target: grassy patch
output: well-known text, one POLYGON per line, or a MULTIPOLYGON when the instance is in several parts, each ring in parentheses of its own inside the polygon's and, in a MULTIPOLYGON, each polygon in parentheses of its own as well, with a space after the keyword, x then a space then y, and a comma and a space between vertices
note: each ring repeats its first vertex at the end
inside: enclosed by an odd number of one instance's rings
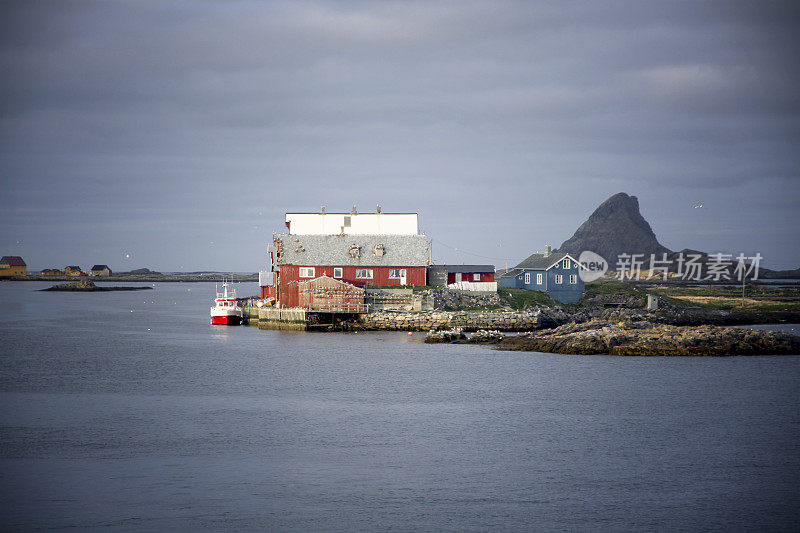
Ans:
POLYGON ((540 306, 550 307, 562 305, 557 301, 552 299, 546 292, 522 289, 499 287, 497 291, 500 298, 503 303, 516 310, 522 310, 528 308, 540 306))
MULTIPOLYGON (((676 298, 683 297, 688 297, 692 298, 699 297, 737 297, 741 298, 742 294, 741 288, 705 286, 699 287, 653 287, 648 291, 656 294, 668 296, 676 298)), ((753 294, 753 287, 745 292, 748 296, 753 294)))
POLYGON ((757 310, 786 310, 795 311, 800 310, 800 290, 794 287, 788 288, 778 288, 765 285, 746 285, 744 295, 744 306, 742 301, 743 295, 741 286, 712 286, 652 287, 647 290, 662 297, 661 298, 677 305, 728 310, 740 309, 757 310))
POLYGON ((601 279, 585 285, 584 292, 580 300, 577 304, 573 304, 577 308, 598 305, 598 303, 605 303, 618 305, 624 302, 635 307, 643 306, 646 295, 646 291, 631 283, 618 281, 611 279, 601 279))
POLYGON ((583 297, 584 299, 593 298, 599 296, 617 295, 634 296, 641 296, 645 293, 643 289, 637 288, 634 284, 615 280, 602 279, 586 284, 583 297))
POLYGON ((746 297, 743 304, 741 296, 737 297, 691 296, 674 296, 672 300, 678 300, 686 304, 697 307, 728 310, 738 309, 759 310, 779 310, 800 311, 800 301, 771 300, 746 297))

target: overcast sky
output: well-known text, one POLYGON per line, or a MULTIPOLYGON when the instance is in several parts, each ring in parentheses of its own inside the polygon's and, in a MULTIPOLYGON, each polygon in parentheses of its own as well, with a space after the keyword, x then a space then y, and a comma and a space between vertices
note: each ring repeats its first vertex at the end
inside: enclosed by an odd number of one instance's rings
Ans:
POLYGON ((432 238, 436 262, 514 264, 532 252, 564 242, 603 200, 619 191, 635 195, 661 243, 674 251, 684 248, 764 255, 764 267, 800 267, 800 10, 796 2, 512 2, 490 1, 84 2, 1 2, 0 12, 0 255, 22 255, 31 269, 105 263, 115 269, 256 271, 265 268, 265 250, 287 211, 349 211, 355 203, 360 211, 419 212, 421 229, 432 238))

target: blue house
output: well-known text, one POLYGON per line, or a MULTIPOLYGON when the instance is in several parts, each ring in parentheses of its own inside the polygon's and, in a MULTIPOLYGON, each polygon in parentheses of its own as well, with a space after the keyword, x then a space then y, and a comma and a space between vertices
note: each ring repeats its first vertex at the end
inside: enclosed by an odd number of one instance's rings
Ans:
POLYGON ((581 297, 584 290, 584 283, 579 274, 580 265, 576 259, 566 253, 549 253, 549 245, 544 254, 540 253, 533 254, 516 266, 501 275, 497 285, 501 287, 546 291, 550 297, 562 303, 576 303, 581 297))

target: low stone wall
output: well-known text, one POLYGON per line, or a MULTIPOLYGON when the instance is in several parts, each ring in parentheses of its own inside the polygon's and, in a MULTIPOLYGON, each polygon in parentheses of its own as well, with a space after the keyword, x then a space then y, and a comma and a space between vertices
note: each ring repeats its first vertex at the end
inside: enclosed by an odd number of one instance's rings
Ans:
POLYGON ((411 313, 382 312, 360 315, 360 324, 364 329, 376 330, 423 331, 459 328, 464 331, 475 331, 483 329, 488 329, 502 331, 527 331, 557 326, 570 321, 570 316, 558 308, 553 309, 534 309, 522 312, 484 312, 476 313, 439 311, 411 313))
POLYGON ((258 326, 259 320, 259 308, 252 306, 242 306, 243 320, 244 324, 254 326, 258 326))
POLYGON ((434 302, 434 309, 443 309, 448 308, 453 309, 476 308, 495 305, 499 306, 501 301, 497 292, 475 292, 458 290, 446 288, 447 289, 434 289, 430 291, 434 302))
POLYGON ((360 326, 368 330, 388 330, 411 331, 427 331, 433 329, 449 329, 450 313, 444 312, 377 312, 360 315, 360 326))
POLYGON ((396 289, 384 288, 379 289, 371 288, 365 289, 365 301, 372 312, 389 311, 399 312, 406 311, 428 311, 434 309, 434 303, 430 291, 422 291, 418 292, 414 291, 410 288, 400 288, 396 289))
POLYGON ((258 308, 258 325, 259 329, 303 330, 307 329, 306 310, 297 308, 283 309, 271 307, 258 308))

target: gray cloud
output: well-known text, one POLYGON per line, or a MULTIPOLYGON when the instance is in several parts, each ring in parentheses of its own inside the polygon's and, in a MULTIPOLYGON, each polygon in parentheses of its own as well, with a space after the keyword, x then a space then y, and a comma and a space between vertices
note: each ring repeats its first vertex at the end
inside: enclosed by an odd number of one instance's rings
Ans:
POLYGON ((283 211, 382 205, 386 210, 419 211, 424 229, 438 242, 436 259, 469 262, 479 259, 454 248, 514 262, 536 249, 565 240, 604 198, 622 190, 635 195, 661 241, 669 247, 761 252, 774 267, 800 264, 797 242, 800 155, 799 10, 793 3, 705 2, 561 2, 305 2, 42 2, 6 2, 0 8, 0 173, 3 189, 0 211, 10 221, 0 233, 4 254, 21 252, 35 269, 76 261, 113 263, 123 240, 136 247, 136 267, 259 269, 271 231, 280 229, 283 211), (710 205, 703 218, 690 207, 696 199, 710 205))

